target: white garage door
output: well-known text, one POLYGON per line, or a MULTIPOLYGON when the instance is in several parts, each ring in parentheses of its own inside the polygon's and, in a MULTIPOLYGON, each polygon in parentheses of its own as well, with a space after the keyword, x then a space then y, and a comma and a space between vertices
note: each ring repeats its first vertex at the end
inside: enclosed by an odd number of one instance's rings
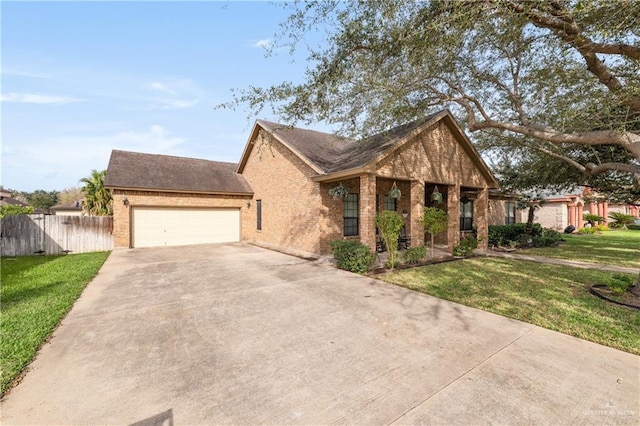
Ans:
POLYGON ((149 247, 182 245, 229 242, 236 242, 240 240, 240 209, 205 209, 183 208, 161 208, 133 207, 132 216, 132 247, 149 247))

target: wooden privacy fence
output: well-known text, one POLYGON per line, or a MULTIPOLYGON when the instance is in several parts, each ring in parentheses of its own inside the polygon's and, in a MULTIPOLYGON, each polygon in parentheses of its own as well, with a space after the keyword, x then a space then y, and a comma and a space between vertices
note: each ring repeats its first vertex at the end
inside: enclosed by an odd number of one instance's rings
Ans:
POLYGON ((105 216, 73 216, 35 215, 8 215, 0 220, 0 227, 1 239, 0 252, 2 256, 20 256, 40 254, 53 255, 72 253, 82 253, 113 250, 113 218, 105 216))

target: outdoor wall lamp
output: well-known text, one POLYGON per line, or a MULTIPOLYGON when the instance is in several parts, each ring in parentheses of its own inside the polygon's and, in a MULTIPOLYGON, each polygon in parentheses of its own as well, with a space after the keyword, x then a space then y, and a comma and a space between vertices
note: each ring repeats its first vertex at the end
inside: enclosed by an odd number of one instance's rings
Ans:
POLYGON ((403 218, 407 219, 406 218, 408 217, 408 213, 407 210, 403 210, 402 213, 403 218))
POLYGON ((122 201, 124 205, 128 205, 129 202, 127 197, 126 196, 122 196, 122 201))
POLYGON ((251 202, 249 201, 247 201, 246 207, 249 209, 251 206, 251 202))

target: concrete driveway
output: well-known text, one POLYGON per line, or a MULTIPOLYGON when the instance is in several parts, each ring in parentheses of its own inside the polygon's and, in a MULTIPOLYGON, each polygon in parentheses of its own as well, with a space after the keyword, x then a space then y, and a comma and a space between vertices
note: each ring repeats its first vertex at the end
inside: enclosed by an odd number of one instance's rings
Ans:
POLYGON ((358 424, 571 424, 639 424, 640 357, 337 270, 331 267, 243 244, 220 245, 114 251, 51 340, 39 354, 22 383, 7 396, 2 405, 2 423, 55 424, 311 424, 343 423, 358 424))

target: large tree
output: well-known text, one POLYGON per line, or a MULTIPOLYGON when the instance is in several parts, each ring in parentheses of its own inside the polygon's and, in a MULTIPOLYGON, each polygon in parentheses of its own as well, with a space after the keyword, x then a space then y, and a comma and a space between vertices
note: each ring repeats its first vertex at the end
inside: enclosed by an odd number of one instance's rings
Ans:
POLYGON ((100 216, 111 215, 112 213, 112 198, 111 193, 104 185, 104 180, 106 176, 106 170, 100 171, 92 170, 91 175, 80 180, 83 185, 81 188, 84 194, 83 210, 90 215, 100 216))
POLYGON ((284 44, 294 47, 307 33, 322 28, 328 32, 328 41, 322 48, 311 52, 305 82, 298 84, 287 82, 266 88, 254 87, 238 92, 228 106, 247 104, 256 112, 268 105, 284 120, 294 122, 323 120, 340 125, 340 132, 347 134, 368 134, 421 117, 436 108, 447 107, 454 109, 468 129, 484 147, 535 150, 563 161, 587 177, 613 171, 630 177, 633 185, 640 185, 640 65, 640 1, 550 1, 486 0, 417 2, 413 0, 366 0, 346 3, 335 0, 297 3, 283 29, 278 47, 284 44), (572 156, 569 147, 615 146, 621 155, 612 157, 572 156))
POLYGON ((514 0, 456 0, 419 2, 414 0, 363 0, 357 1, 322 0, 295 3, 275 48, 287 45, 293 48, 311 32, 327 31, 327 42, 311 52, 304 81, 299 84, 288 82, 265 88, 254 87, 238 92, 228 106, 248 104, 254 114, 267 105, 284 121, 324 121, 339 124, 341 134, 366 135, 421 117, 437 108, 450 107, 483 148, 497 149, 504 153, 533 152, 542 153, 581 173, 585 179, 601 175, 626 178, 633 188, 640 187, 640 4, 637 0, 589 0, 526 1, 514 0), (578 155, 593 148, 613 147, 612 156, 578 155))

